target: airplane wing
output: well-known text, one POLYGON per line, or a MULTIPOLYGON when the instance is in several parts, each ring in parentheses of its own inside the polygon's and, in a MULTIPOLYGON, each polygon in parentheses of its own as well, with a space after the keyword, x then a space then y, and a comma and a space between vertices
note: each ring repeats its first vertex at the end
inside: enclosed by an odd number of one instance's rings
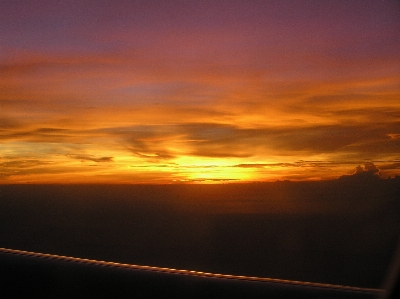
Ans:
POLYGON ((0 298, 30 298, 38 296, 42 298, 173 298, 177 297, 194 298, 310 298, 377 298, 383 294, 383 290, 305 282, 274 279, 206 273, 186 270, 181 270, 107 262, 32 252, 0 248, 0 298))

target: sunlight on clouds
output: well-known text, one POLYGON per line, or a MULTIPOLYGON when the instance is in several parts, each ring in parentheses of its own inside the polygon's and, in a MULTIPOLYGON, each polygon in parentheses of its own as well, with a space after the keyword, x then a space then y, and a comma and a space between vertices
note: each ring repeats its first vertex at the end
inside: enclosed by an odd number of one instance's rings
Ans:
MULTIPOLYGON (((175 18, 144 2, 142 9, 157 19, 149 20, 142 16, 133 19, 137 8, 128 3, 111 8, 118 20, 111 18, 104 24, 89 14, 78 27, 67 14, 61 35, 56 20, 37 7, 32 7, 45 23, 53 24, 39 30, 31 19, 21 18, 17 10, 11 10, 0 36, 5 42, 0 61, 0 164, 1 182, 87 182, 156 183, 217 181, 258 181, 284 179, 299 180, 331 179, 351 172, 356 165, 371 161, 383 168, 382 176, 399 174, 400 97, 398 12, 385 5, 342 3, 338 6, 294 5, 292 10, 262 2, 246 3, 246 17, 241 3, 232 4, 228 14, 222 3, 189 9, 190 15, 183 14, 175 5, 164 6, 175 18), (371 10, 380 12, 374 20, 369 17, 371 10), (59 39, 51 39, 47 36, 63 36, 61 45, 59 39), (198 9, 208 15, 205 20, 198 9)), ((104 6, 90 7, 95 14, 104 14, 104 6)))
POLYGON ((231 159, 216 159, 192 157, 181 157, 175 160, 178 170, 177 178, 178 176, 182 179, 174 179, 180 181, 184 180, 201 182, 214 181, 250 181, 254 179, 254 175, 251 171, 232 168, 232 164, 236 162, 231 159))

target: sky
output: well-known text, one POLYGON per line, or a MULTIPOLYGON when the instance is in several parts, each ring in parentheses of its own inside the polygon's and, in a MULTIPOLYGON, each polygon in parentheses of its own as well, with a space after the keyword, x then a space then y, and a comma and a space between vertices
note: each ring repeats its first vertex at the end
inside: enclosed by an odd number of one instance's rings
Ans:
POLYGON ((186 182, 236 182, 290 180, 320 180, 331 179, 376 167, 383 178, 400 174, 400 3, 394 0, 278 1, 89 1, 2 0, 0 8, 0 183, 163 183, 186 182))

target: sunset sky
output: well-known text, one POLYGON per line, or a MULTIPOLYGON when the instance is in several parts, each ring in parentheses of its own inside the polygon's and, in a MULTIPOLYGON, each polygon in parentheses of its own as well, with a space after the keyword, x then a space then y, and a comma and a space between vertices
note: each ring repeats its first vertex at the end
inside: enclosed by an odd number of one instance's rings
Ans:
POLYGON ((400 3, 394 0, 324 1, 105 1, 44 1, 2 0, 0 4, 0 183, 148 183, 300 180, 332 179, 354 172, 357 166, 372 162, 380 169, 382 177, 400 175, 400 3))

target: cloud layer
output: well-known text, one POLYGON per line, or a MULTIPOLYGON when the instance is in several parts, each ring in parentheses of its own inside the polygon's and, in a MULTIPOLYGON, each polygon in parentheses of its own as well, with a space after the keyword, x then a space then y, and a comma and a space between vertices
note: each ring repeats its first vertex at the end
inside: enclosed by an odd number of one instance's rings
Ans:
POLYGON ((5 0, 1 5, 0 14, 5 26, 0 35, 3 42, 0 59, 0 174, 3 182, 97 182, 166 182, 186 180, 231 180, 325 179, 351 173, 358 164, 376 163, 383 177, 399 174, 400 148, 400 58, 400 10, 394 4, 369 1, 323 5, 312 3, 299 6, 296 1, 262 2, 253 1, 245 6, 241 2, 168 5, 158 2, 150 4, 135 1, 116 5, 104 1, 99 5, 84 1, 65 6, 46 1, 33 8, 29 1, 14 5, 5 0))

